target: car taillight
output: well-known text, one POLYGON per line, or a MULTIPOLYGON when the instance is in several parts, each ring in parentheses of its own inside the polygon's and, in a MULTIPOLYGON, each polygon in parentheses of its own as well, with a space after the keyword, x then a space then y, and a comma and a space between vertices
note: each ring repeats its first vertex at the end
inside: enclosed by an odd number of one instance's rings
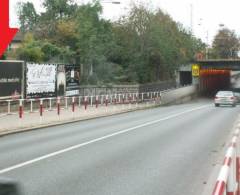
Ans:
POLYGON ((229 98, 232 100, 234 100, 236 98, 233 96, 229 98))
POLYGON ((215 99, 218 99, 217 95, 216 97, 215 95, 215 99))

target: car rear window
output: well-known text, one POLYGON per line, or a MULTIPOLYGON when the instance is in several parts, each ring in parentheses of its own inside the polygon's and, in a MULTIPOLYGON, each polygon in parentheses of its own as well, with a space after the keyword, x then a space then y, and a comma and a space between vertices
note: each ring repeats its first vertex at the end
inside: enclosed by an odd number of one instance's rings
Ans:
POLYGON ((233 96, 233 92, 225 91, 220 91, 222 92, 218 92, 217 95, 226 96, 233 96))

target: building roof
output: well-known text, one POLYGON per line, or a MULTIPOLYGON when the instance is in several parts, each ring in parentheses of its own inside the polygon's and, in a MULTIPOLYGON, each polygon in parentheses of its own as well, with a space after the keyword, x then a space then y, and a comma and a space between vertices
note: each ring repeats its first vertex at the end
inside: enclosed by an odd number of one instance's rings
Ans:
POLYGON ((24 38, 24 37, 23 33, 19 31, 14 38, 12 42, 22 42, 24 38))

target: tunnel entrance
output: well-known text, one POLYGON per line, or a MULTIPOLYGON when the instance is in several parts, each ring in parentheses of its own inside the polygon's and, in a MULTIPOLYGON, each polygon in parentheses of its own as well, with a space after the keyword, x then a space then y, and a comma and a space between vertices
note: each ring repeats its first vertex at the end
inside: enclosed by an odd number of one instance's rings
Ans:
POLYGON ((200 71, 200 78, 199 84, 201 96, 202 95, 210 97, 213 96, 220 90, 229 90, 231 87, 231 71, 229 70, 208 69, 203 69, 201 70, 200 71))
POLYGON ((216 92, 220 90, 225 90, 240 91, 240 59, 197 59, 194 63, 193 65, 196 64, 200 67, 199 75, 194 78, 195 83, 199 83, 200 94, 206 95, 210 96, 215 95, 216 92))
POLYGON ((190 71, 180 71, 180 84, 181 86, 190 85, 192 84, 192 72, 190 71))

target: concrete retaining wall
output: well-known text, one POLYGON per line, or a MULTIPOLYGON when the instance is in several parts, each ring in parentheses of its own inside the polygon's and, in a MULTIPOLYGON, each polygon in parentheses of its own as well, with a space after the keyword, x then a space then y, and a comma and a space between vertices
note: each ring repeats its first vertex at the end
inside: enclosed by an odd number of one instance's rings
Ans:
POLYGON ((81 86, 80 89, 80 96, 92 96, 109 94, 113 94, 130 93, 140 93, 158 91, 162 91, 167 89, 176 88, 176 82, 171 80, 167 81, 164 81, 156 83, 148 84, 143 84, 127 85, 123 85, 103 86, 102 87, 96 86, 81 86))
POLYGON ((188 101, 190 101, 193 97, 197 96, 198 88, 197 90, 197 85, 190 85, 192 86, 188 86, 175 89, 168 90, 161 92, 161 98, 162 104, 178 103, 182 103, 188 101))

